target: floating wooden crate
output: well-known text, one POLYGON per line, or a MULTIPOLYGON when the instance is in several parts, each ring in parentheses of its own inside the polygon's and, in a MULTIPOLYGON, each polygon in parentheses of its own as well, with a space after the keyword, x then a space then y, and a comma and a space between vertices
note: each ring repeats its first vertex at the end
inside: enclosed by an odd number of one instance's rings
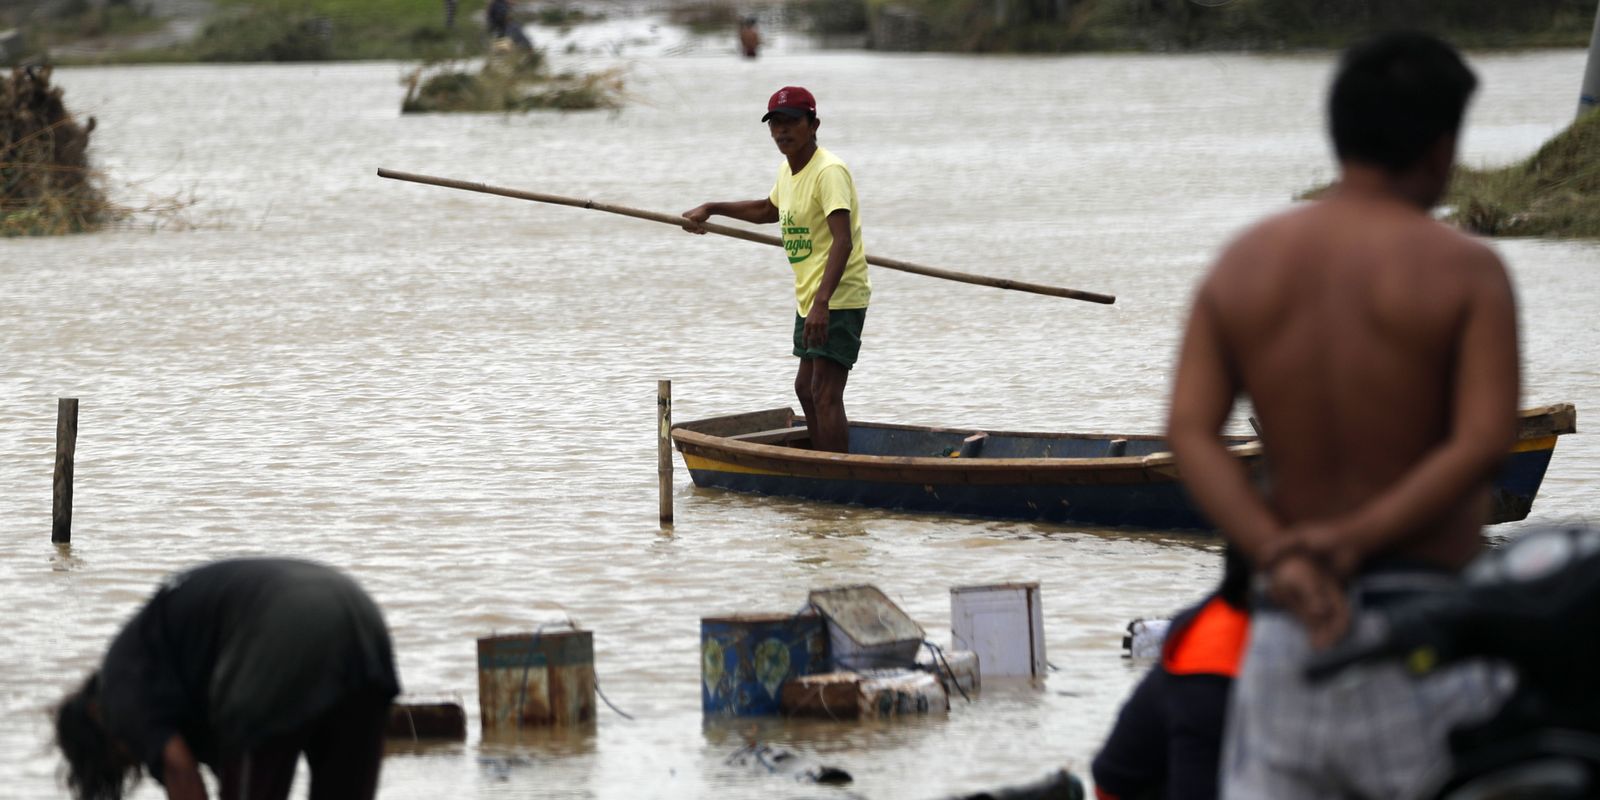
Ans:
POLYGON ((787 715, 843 719, 880 718, 948 712, 948 695, 938 679, 930 673, 908 669, 859 672, 837 672, 799 677, 783 686, 782 709, 787 715))
POLYGON ((744 614, 701 618, 702 707, 705 714, 735 716, 779 714, 782 686, 793 678, 824 671, 829 668, 827 635, 821 618, 814 614, 744 614))
POLYGON ((482 729, 485 733, 510 731, 529 726, 562 726, 588 722, 595 718, 595 680, 592 632, 579 630, 562 631, 487 637, 478 640, 479 694, 482 729))
POLYGON ((454 702, 416 702, 402 698, 391 705, 389 719, 386 729, 386 738, 411 741, 435 740, 462 741, 466 740, 466 715, 461 705, 454 702))
POLYGON ((982 677, 986 681, 993 677, 1044 677, 1047 670, 1039 584, 1034 582, 952 588, 951 593, 952 649, 971 651, 977 654, 982 677))

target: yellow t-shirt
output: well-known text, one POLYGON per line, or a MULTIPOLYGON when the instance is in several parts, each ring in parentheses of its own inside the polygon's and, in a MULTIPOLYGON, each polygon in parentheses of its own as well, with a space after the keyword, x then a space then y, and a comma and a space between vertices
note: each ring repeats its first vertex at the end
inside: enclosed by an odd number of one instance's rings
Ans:
POLYGON ((843 275, 828 304, 830 309, 867 308, 871 293, 861 229, 858 201, 852 177, 846 165, 820 145, 806 166, 796 176, 785 159, 769 198, 779 211, 782 236, 788 259, 794 269, 797 313, 806 316, 823 278, 833 237, 826 220, 829 214, 840 209, 848 210, 851 224, 852 247, 843 275))

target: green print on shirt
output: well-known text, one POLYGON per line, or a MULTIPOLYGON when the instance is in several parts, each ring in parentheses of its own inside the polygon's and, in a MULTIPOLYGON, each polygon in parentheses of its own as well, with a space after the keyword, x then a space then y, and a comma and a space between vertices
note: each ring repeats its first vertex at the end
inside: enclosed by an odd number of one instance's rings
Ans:
POLYGON ((782 229, 784 245, 788 260, 791 264, 802 262, 811 255, 813 244, 808 227, 795 225, 793 213, 785 210, 781 215, 780 222, 782 229))

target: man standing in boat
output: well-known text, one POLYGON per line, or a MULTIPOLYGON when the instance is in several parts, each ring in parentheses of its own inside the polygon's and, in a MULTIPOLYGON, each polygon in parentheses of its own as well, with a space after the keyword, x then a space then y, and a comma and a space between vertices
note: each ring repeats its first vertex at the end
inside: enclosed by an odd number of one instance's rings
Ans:
POLYGON ((871 288, 862 240, 858 200, 852 176, 844 163, 817 143, 818 120, 814 96, 804 88, 789 86, 772 94, 762 120, 785 159, 769 197, 753 200, 706 203, 684 213, 686 231, 704 234, 703 222, 715 214, 758 224, 780 223, 788 260, 794 270, 797 311, 794 321, 794 355, 800 358, 794 389, 804 412, 813 449, 847 453, 850 433, 842 397, 850 371, 857 359, 871 288))
POLYGON ((1302 671, 1313 650, 1376 624, 1374 607, 1453 586, 1460 570, 1482 550, 1491 478, 1516 437, 1519 376, 1516 312, 1510 283, 1500 259, 1482 243, 1434 221, 1428 213, 1449 184, 1460 122, 1477 80, 1450 45, 1421 34, 1390 34, 1350 49, 1342 60, 1330 97, 1330 128, 1342 175, 1328 196, 1259 223, 1229 245, 1197 292, 1181 350, 1169 418, 1169 440, 1190 493, 1230 540, 1250 558, 1266 596, 1258 598, 1244 661, 1231 699, 1221 772, 1225 798, 1417 798, 1448 762, 1447 733, 1454 727, 1489 716, 1506 696, 1510 675, 1485 663, 1459 663, 1414 680, 1398 663, 1362 667, 1327 685, 1308 685, 1302 671), (1217 436, 1240 392, 1251 397, 1268 459, 1264 494, 1217 436))

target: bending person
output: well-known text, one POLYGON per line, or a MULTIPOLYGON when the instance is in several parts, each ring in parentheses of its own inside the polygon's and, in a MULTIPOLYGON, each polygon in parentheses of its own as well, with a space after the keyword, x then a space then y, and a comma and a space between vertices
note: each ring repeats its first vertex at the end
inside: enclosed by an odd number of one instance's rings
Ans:
POLYGON ((348 576, 323 565, 285 559, 240 559, 207 565, 170 577, 114 639, 99 670, 61 703, 56 712, 57 742, 69 763, 68 786, 78 800, 119 799, 144 767, 174 800, 207 797, 198 766, 206 763, 219 778, 222 798, 286 799, 301 752, 310 763, 312 800, 375 796, 390 702, 399 692, 388 631, 378 607, 348 576))

